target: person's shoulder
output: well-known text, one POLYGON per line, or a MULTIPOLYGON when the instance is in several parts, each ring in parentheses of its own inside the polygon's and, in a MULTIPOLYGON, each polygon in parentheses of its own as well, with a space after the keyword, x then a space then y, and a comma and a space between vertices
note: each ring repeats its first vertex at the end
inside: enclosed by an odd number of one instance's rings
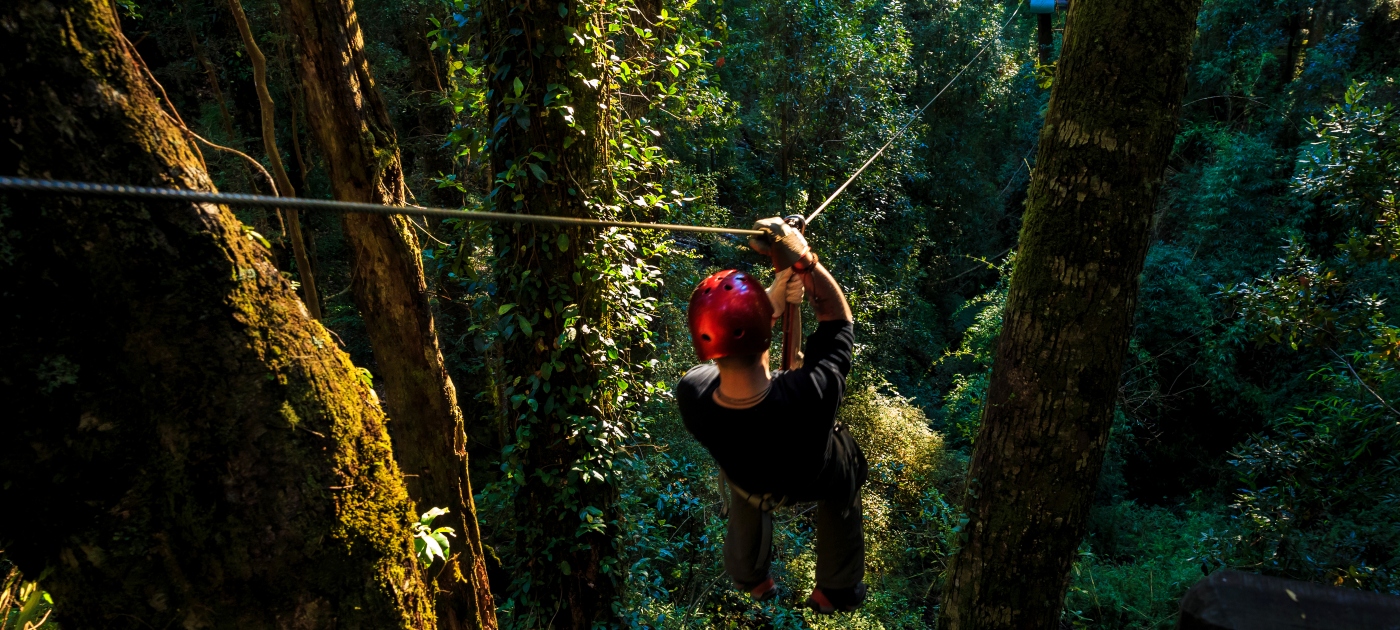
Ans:
POLYGON ((719 378, 718 368, 714 365, 708 363, 695 366, 686 372, 677 383, 676 390, 677 399, 683 401, 696 400, 719 378))

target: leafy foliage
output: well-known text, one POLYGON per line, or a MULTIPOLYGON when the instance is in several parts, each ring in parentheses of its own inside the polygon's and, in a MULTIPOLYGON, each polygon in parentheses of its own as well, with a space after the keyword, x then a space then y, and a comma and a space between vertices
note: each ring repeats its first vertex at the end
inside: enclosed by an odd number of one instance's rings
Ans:
POLYGON ((58 628, 57 624, 50 620, 54 603, 52 598, 38 583, 48 575, 47 571, 40 575, 38 580, 25 580, 19 569, 0 555, 0 571, 4 575, 0 580, 0 630, 41 630, 58 628))
POLYGON ((1400 150, 1393 140, 1400 126, 1392 105, 1366 106, 1364 84, 1356 83, 1345 92, 1343 99, 1309 122, 1317 140, 1305 149, 1294 187, 1333 228, 1332 257, 1311 257, 1303 238, 1291 240, 1276 271, 1232 292, 1257 339, 1286 344, 1293 350, 1314 348, 1325 362, 1310 377, 1322 390, 1245 442, 1230 461, 1242 482, 1235 506, 1245 524, 1241 546, 1247 560, 1280 574, 1399 593, 1400 509, 1395 484, 1400 444, 1400 414, 1390 402, 1399 391, 1396 339, 1400 338, 1389 303, 1394 296, 1396 184, 1400 179, 1400 150))
POLYGON ((446 560, 450 551, 450 542, 446 536, 455 536, 455 530, 450 527, 443 527, 433 528, 432 523, 437 517, 447 513, 448 509, 435 507, 421 515, 419 521, 412 523, 412 529, 415 553, 425 567, 431 566, 436 559, 446 560))

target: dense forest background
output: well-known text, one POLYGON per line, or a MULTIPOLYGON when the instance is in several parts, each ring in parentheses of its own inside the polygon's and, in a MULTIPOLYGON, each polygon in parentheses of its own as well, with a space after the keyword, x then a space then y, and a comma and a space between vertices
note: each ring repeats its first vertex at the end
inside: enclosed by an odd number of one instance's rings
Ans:
MULTIPOLYGON (((856 366, 842 413, 873 464, 866 497, 870 601, 859 612, 828 620, 795 609, 793 598, 759 606, 731 588, 721 568, 722 521, 714 463, 682 428, 668 389, 693 362, 682 308, 696 282, 714 269, 739 267, 766 277, 772 272, 735 237, 607 231, 576 272, 597 277, 608 310, 577 330, 598 340, 600 425, 587 430, 574 476, 547 482, 578 489, 579 532, 603 535, 612 549, 601 566, 615 617, 627 627, 926 628, 937 618, 941 579, 959 536, 961 488, 975 438, 1053 68, 1036 63, 1035 20, 1011 16, 1017 5, 994 0, 681 0, 606 0, 588 6, 595 43, 608 85, 591 128, 610 194, 594 206, 598 215, 746 228, 755 218, 811 211, 983 47, 989 47, 896 144, 811 226, 808 238, 849 295, 858 326, 856 366)), ((1400 320, 1398 316, 1400 237, 1400 0, 1205 0, 1165 191, 1156 215, 1108 456, 1062 615, 1073 627, 1172 627, 1179 597, 1200 577, 1225 567, 1400 595, 1400 320)), ((544 627, 558 611, 547 594, 554 574, 570 575, 568 561, 542 568, 530 533, 543 527, 531 502, 530 385, 542 371, 521 364, 511 343, 542 325, 514 260, 510 232, 484 223, 416 220, 442 351, 464 414, 486 565, 501 627, 544 627)), ((412 203, 499 210, 509 203, 492 183, 546 181, 547 156, 502 159, 492 130, 530 120, 496 117, 503 90, 519 98, 525 86, 498 83, 502 23, 483 3, 466 0, 365 0, 355 5, 374 79, 390 110, 412 203)), ((268 162, 253 69, 229 7, 221 2, 118 0, 125 34, 195 133, 268 162)), ((269 211, 238 210, 249 237, 267 245, 293 282, 312 271, 325 323, 372 383, 381 378, 365 323, 351 296, 351 258, 338 216, 301 213, 307 268, 299 263, 283 220, 269 211)), ((294 70, 299 49, 280 4, 246 0, 241 6, 267 60, 267 87, 276 109, 276 143, 294 189, 304 197, 330 198, 330 171, 307 126, 307 95, 294 70)), ((812 588, 814 513, 797 508, 778 513, 776 577, 798 594, 812 588)), ((268 193, 267 181, 236 154, 203 152, 220 191, 268 193)), ((26 600, 39 591, 12 572, 5 588, 26 600)), ((568 235, 543 243, 543 251, 569 252, 568 235)))

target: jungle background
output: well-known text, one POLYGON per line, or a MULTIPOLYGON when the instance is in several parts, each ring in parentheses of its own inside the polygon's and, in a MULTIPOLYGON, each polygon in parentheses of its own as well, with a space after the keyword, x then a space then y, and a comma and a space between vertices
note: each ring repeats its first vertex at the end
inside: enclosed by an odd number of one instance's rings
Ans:
MULTIPOLYGON (((776 578, 795 594, 775 604, 754 605, 723 577, 717 470, 681 425, 668 390, 692 363, 683 310, 692 286, 712 270, 735 267, 772 275, 738 238, 615 231, 586 271, 605 278, 615 311, 602 331, 616 422, 573 484, 602 484, 609 509, 580 517, 612 536, 615 617, 630 628, 926 628, 937 618, 940 581, 963 525, 957 508, 980 414, 1053 67, 1037 66, 1033 18, 1011 16, 1017 5, 989 0, 683 0, 675 4, 606 0, 592 7, 606 36, 622 41, 606 59, 615 97, 602 122, 618 201, 608 212, 641 220, 747 227, 756 218, 812 210, 984 46, 989 47, 896 144, 811 226, 808 237, 849 295, 857 323, 856 366, 841 415, 868 453, 873 472, 866 490, 869 602, 857 613, 823 620, 793 606, 812 586, 814 513, 800 508, 778 513, 776 578)), ((1172 627, 1180 595, 1200 577, 1225 567, 1400 595, 1400 330, 1396 315, 1400 161, 1400 2, 1393 0, 1205 0, 1180 127, 1156 218, 1114 427, 1088 536, 1073 570, 1062 624, 1074 627, 1172 627)), ((527 369, 511 363, 502 343, 533 323, 516 309, 507 284, 520 281, 488 224, 417 220, 442 348, 466 419, 477 507, 501 627, 542 627, 554 611, 537 609, 538 578, 518 532, 538 525, 519 509, 528 438, 511 419, 527 369)), ((412 198, 424 206, 491 208, 489 76, 481 31, 491 23, 472 1, 365 0, 356 5, 374 77, 392 113, 412 198)), ((221 2, 119 0, 123 30, 195 132, 266 161, 251 66, 229 9, 221 2)), ((241 5, 268 60, 268 87, 277 109, 277 143, 295 188, 307 197, 329 198, 328 172, 309 135, 288 27, 277 3, 248 0, 241 5)), ((308 211, 301 220, 326 324, 372 381, 377 370, 364 322, 349 296, 351 265, 337 217, 308 211)), ((43 575, 22 576, 8 566, 0 619, 16 629, 44 616, 43 575)), ((250 237, 266 243, 294 281, 300 278, 287 234, 270 212, 238 211, 250 237)), ((205 152, 220 191, 267 193, 263 180, 236 155, 205 152)))

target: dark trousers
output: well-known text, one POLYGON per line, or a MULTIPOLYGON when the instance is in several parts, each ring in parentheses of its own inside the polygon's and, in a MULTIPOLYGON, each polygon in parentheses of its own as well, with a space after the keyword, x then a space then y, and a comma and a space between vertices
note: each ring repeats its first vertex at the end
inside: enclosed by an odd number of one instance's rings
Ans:
MULTIPOLYGON (((837 589, 853 587, 864 578, 864 562, 863 519, 860 494, 857 490, 851 504, 838 500, 820 500, 817 507, 816 584, 818 588, 837 589)), ((727 573, 742 588, 750 590, 768 578, 772 554, 772 515, 751 504, 731 488, 729 514, 724 549, 724 565, 727 573)))

